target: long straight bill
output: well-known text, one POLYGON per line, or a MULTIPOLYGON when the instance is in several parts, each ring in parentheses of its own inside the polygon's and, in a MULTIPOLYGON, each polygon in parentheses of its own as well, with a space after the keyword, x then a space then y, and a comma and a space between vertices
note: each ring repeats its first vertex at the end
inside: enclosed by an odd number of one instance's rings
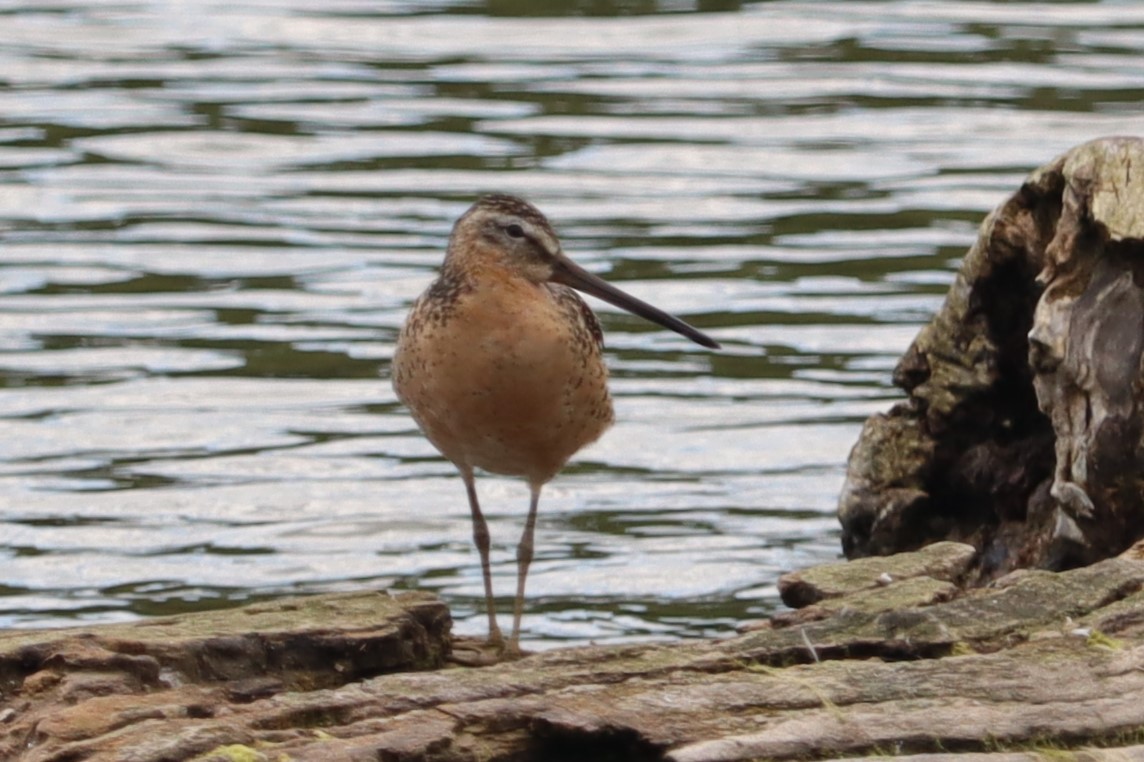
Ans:
POLYGON ((563 255, 555 260, 552 280, 598 298, 615 306, 672 330, 702 346, 714 349, 720 348, 720 344, 704 333, 683 321, 613 286, 597 276, 587 271, 563 255))

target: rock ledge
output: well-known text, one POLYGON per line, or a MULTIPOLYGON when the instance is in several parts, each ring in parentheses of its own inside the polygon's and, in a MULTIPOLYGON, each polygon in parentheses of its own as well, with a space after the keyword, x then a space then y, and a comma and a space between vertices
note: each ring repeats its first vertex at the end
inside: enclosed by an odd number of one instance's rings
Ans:
POLYGON ((1082 748, 1090 759, 1144 757, 1139 731, 1144 721, 1144 548, 1068 573, 1021 570, 986 588, 966 590, 955 582, 974 552, 969 546, 946 543, 920 552, 809 569, 787 577, 783 587, 816 602, 723 641, 569 648, 479 669, 448 664, 448 611, 428 594, 321 596, 185 617, 79 630, 12 632, 1 635, 0 758, 34 762, 90 760, 431 760, 435 761, 617 759, 686 762, 908 755, 1012 760, 1082 748))

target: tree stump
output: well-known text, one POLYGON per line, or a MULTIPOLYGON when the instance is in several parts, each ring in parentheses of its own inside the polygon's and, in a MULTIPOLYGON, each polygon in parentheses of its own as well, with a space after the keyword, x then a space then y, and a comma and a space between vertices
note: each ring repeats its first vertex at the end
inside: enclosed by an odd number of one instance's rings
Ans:
POLYGON ((965 541, 978 549, 977 580, 993 579, 1017 568, 1068 569, 1118 554, 1144 534, 1144 323, 1144 142, 1136 138, 1108 138, 1081 145, 1032 173, 1021 188, 985 220, 937 316, 921 331, 895 370, 894 381, 909 394, 906 402, 868 420, 851 455, 839 508, 845 554, 852 558, 911 550, 939 540, 965 541))

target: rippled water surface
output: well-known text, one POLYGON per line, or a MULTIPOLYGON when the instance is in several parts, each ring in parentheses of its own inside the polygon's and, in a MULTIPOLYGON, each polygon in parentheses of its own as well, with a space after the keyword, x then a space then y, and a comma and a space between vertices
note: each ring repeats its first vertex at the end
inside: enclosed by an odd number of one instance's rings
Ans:
MULTIPOLYGON (((715 353, 595 301, 607 334, 618 424, 544 491, 526 618, 527 645, 720 634, 776 608, 779 572, 839 556, 839 532, 833 512, 847 454, 865 417, 897 399, 888 377, 897 357, 938 304, 981 217, 1017 187, 1025 173, 1074 144, 1106 134, 1144 132, 1144 6, 1137 3, 806 2, 333 0, 14 2, 0 2, 0 627, 115 620, 219 606, 288 593, 391 587, 438 590, 453 607, 460 633, 482 634, 481 582, 462 485, 398 405, 386 376, 398 326, 440 261, 452 221, 483 191, 525 194, 553 219, 574 258, 630 291, 692 321, 725 344, 715 353)), ((478 481, 494 540, 495 583, 507 610, 528 491, 518 481, 485 475, 478 481)))

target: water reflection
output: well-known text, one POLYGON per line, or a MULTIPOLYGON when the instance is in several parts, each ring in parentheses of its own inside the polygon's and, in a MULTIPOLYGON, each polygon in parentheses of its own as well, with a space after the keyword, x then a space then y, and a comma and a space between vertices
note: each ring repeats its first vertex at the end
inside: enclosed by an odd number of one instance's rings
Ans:
MULTIPOLYGON (((586 266, 712 333, 727 349, 710 355, 670 333, 597 304, 607 333, 619 423, 546 490, 525 625, 532 644, 716 634, 773 609, 779 571, 836 557, 839 537, 833 511, 846 454, 864 417, 896 398, 888 377, 896 358, 937 304, 981 217, 1051 155, 1101 134, 1138 132, 1144 10, 1118 3, 1061 3, 1030 8, 1006 3, 560 2, 531 17, 515 3, 343 0, 333 3, 270 2, 108 3, 61 1, 10 4, 0 20, 0 400, 0 624, 18 627, 137 617, 297 592, 393 586, 438 589, 454 608, 462 632, 480 633, 481 584, 462 487, 397 404, 385 378, 398 325, 440 261, 452 221, 483 191, 526 195, 555 220, 568 251, 586 266)), ((496 585, 508 597, 527 490, 513 481, 485 477, 480 483, 496 546, 496 585)))

